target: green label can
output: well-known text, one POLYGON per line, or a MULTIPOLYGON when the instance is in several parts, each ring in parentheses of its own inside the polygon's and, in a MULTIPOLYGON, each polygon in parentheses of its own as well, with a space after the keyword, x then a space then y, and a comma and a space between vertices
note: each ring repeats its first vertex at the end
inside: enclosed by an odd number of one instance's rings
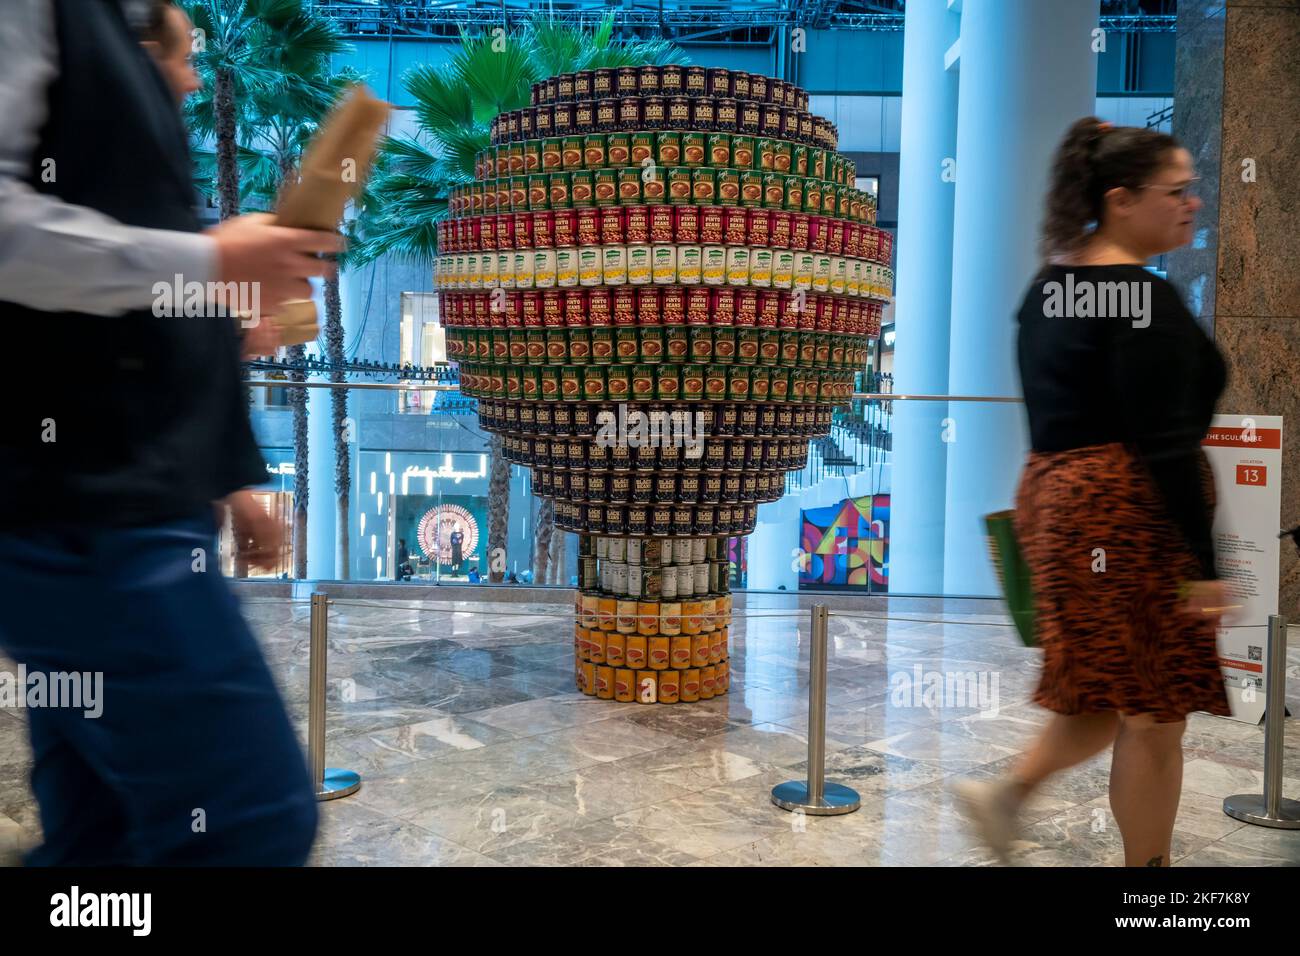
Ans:
POLYGON ((717 200, 717 181, 715 169, 709 168, 697 168, 692 171, 692 200, 693 204, 707 205, 714 204, 717 200))
POLYGON ((776 141, 767 137, 761 137, 756 140, 756 152, 754 168, 764 172, 776 171, 776 141))
POLYGON ((549 205, 551 209, 571 209, 572 203, 570 192, 570 174, 566 172, 551 172, 548 177, 549 205))
POLYGON ((592 171, 579 169, 570 173, 570 199, 572 207, 577 208, 591 207, 594 203, 594 176, 592 171))
POLYGON ((790 389, 790 378, 793 370, 782 368, 773 368, 771 372, 770 400, 774 402, 785 402, 789 399, 790 389))
POLYGON ((591 355, 593 363, 599 365, 608 365, 614 363, 614 337, 612 328, 606 326, 591 329, 591 355))
POLYGON ((584 398, 589 401, 596 400, 604 400, 607 394, 606 389, 606 370, 602 367, 587 367, 582 370, 584 398))
POLYGON ((661 131, 656 134, 655 142, 656 146, 656 163, 662 166, 673 167, 682 163, 682 150, 681 133, 674 131, 661 131))
POLYGON ((803 206, 806 178, 798 175, 787 175, 785 179, 785 198, 783 207, 786 211, 795 212, 801 211, 803 206))
POLYGON ((731 165, 738 170, 753 170, 756 156, 755 149, 755 137, 748 135, 736 135, 731 137, 731 165))
POLYGON ((741 202, 741 173, 733 169, 718 169, 716 173, 717 189, 717 201, 725 205, 735 206, 741 202))
POLYGON ((617 168, 626 166, 631 164, 631 141, 629 132, 615 132, 607 135, 606 144, 606 161, 609 166, 617 168))
POLYGON ((725 366, 717 365, 709 365, 705 373, 705 398, 711 401, 725 401, 727 393, 727 370, 725 366))
POLYGON ((529 368, 521 370, 522 388, 523 396, 525 400, 537 400, 540 396, 541 369, 529 368))
POLYGON ((708 165, 715 168, 722 168, 731 166, 731 138, 729 134, 720 132, 707 134, 707 149, 708 165))
POLYGON ((809 146, 800 144, 793 147, 791 172, 797 175, 806 177, 810 175, 809 166, 809 146))
POLYGON ((681 370, 675 365, 661 365, 656 370, 656 394, 658 399, 662 401, 675 401, 679 399, 681 386, 681 370))
POLYGON ((557 367, 548 367, 538 370, 539 374, 541 397, 544 401, 555 401, 560 399, 560 371, 557 367))
POLYGON ((655 399, 656 384, 654 365, 638 365, 633 369, 631 394, 632 400, 647 401, 655 399))
POLYGON ((756 170, 740 171, 740 201, 742 206, 753 208, 762 206, 764 193, 763 188, 763 174, 756 170))
POLYGON ((682 367, 681 386, 682 398, 688 401, 698 401, 703 398, 705 387, 705 375, 704 366, 691 364, 682 367))
POLYGON ((707 326, 689 328, 690 344, 690 360, 695 363, 710 363, 714 357, 714 330, 707 326))
POLYGON ((597 169, 593 173, 595 203, 599 206, 609 206, 617 204, 618 198, 618 171, 613 169, 597 169))
POLYGON ((606 397, 612 401, 624 401, 629 397, 631 386, 631 369, 626 366, 615 366, 608 369, 606 373, 606 397))
POLYGON ((665 327, 665 354, 669 363, 678 364, 686 363, 689 357, 690 349, 688 330, 685 326, 675 325, 665 327))
POLYGON ((591 351, 591 343, 590 330, 583 328, 566 329, 568 338, 568 347, 567 364, 584 365, 590 363, 591 351))
POLYGON ((565 365, 568 358, 569 347, 568 338, 564 329, 546 330, 546 357, 548 365, 565 365))
POLYGON ((698 131, 689 131, 682 134, 682 164, 689 167, 699 167, 705 165, 707 161, 706 144, 706 134, 698 131))
POLYGON ((743 366, 735 366, 728 370, 728 379, 727 398, 731 401, 745 401, 750 399, 751 369, 743 366))
POLYGON ((775 366, 779 364, 781 351, 780 331, 772 329, 761 329, 760 334, 760 343, 759 360, 761 365, 770 366, 775 366))
POLYGON ((597 169, 606 167, 606 151, 607 147, 605 133, 589 133, 582 137, 583 145, 583 167, 589 169, 597 169))
POLYGON ((640 168, 647 159, 658 162, 655 150, 655 135, 650 132, 643 131, 630 133, 630 164, 640 168))
POLYGON ((643 200, 643 189, 642 170, 634 167, 626 167, 618 170, 617 186, 618 190, 618 204, 623 205, 639 205, 643 200))
POLYGON ((671 204, 691 204, 692 188, 691 177, 692 169, 682 166, 668 168, 667 172, 668 182, 668 199, 671 204))
POLYGON ((557 171, 563 168, 563 140, 558 137, 546 137, 541 142, 541 169, 547 173, 557 171))
POLYGON ((528 176, 528 206, 531 211, 542 211, 550 208, 549 176, 541 173, 528 176))
POLYGON ((773 145, 773 169, 778 172, 787 173, 792 172, 793 160, 793 144, 787 140, 774 140, 773 145))
POLYGON ((732 327, 718 327, 713 329, 713 353, 714 361, 720 364, 734 364, 736 357, 736 329, 732 327))
POLYGON ((664 330, 660 327, 645 327, 640 330, 640 357, 642 362, 648 364, 658 364, 663 361, 664 349, 664 330))
POLYGON ((639 356, 639 345, 636 327, 620 327, 615 330, 615 358, 618 363, 631 365, 636 363, 639 356))
POLYGON ((785 198, 785 175, 777 172, 763 172, 763 208, 780 209, 784 208, 785 198))
POLYGON ((770 391, 772 370, 764 366, 755 366, 751 372, 750 397, 754 402, 764 402, 770 400, 770 391))

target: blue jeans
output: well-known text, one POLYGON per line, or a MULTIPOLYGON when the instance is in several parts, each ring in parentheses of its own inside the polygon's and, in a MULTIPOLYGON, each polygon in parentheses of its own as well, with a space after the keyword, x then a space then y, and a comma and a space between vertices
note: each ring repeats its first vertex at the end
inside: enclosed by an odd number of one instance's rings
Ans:
POLYGON ((0 534, 0 648, 29 671, 102 672, 101 715, 92 719, 82 708, 31 708, 27 710, 33 754, 32 787, 38 803, 46 841, 27 858, 31 865, 302 865, 315 835, 317 809, 302 750, 258 646, 220 572, 212 517, 205 516, 137 529, 71 528, 0 534), (206 570, 197 570, 196 549, 202 549, 206 570))

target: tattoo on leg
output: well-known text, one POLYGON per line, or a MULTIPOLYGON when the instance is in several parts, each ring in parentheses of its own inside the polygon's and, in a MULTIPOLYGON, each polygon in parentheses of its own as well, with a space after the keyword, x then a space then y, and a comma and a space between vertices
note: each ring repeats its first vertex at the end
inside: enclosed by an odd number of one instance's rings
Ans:
POLYGON ((1163 864, 1163 855, 1157 855, 1149 860, 1146 864, 1146 867, 1161 867, 1163 864))

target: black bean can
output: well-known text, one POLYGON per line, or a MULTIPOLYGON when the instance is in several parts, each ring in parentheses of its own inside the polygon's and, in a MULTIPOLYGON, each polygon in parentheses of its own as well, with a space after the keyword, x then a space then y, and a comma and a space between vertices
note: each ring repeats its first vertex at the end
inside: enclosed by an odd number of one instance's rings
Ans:
POLYGON ((691 122, 691 100, 684 95, 676 95, 666 98, 667 112, 667 128, 675 130, 685 130, 690 128, 691 122))
POLYGON ((701 477, 701 502, 709 504, 717 504, 721 502, 722 488, 722 475, 717 473, 709 472, 701 477))
POLYGON ((781 134, 781 113, 782 107, 771 103, 761 106, 761 122, 760 131, 765 135, 778 138, 781 134))
POLYGON ((713 433, 722 436, 736 435, 739 422, 739 411, 737 405, 733 403, 727 403, 720 406, 716 416, 713 433))
POLYGON ((707 443, 705 449, 704 466, 708 471, 719 472, 725 470, 726 448, 726 441, 716 440, 707 443))
POLYGON ((583 517, 587 527, 592 531, 598 533, 606 533, 604 504, 594 503, 583 504, 583 517))
POLYGON ((684 67, 677 65, 666 65, 660 68, 660 90, 663 95, 668 96, 685 93, 684 67))
POLYGON ((678 476, 674 473, 668 472, 659 472, 654 479, 654 501, 660 503, 671 502, 677 499, 678 476))
POLYGON ((717 512, 715 508, 710 506, 698 506, 694 509, 694 534, 698 536, 712 535, 717 533, 717 512))
POLYGON ((586 135, 595 131, 595 101, 588 99, 572 104, 573 114, 573 132, 586 135))
POLYGON ((656 505, 650 509, 649 522, 649 528, 650 534, 661 537, 669 535, 672 530, 672 507, 665 505, 656 505))
POLYGON ((589 70, 574 72, 573 79, 573 94, 575 100, 591 99, 593 96, 593 72, 589 70))
MULTIPOLYGON (((642 536, 648 534, 648 510, 645 506, 632 505, 627 510, 627 531, 629 535, 642 536)), ((644 593, 644 580, 643 582, 643 595, 644 593)))
POLYGON ((716 128, 717 122, 717 116, 716 101, 709 97, 697 97, 692 101, 691 116, 691 127, 698 130, 711 130, 716 128))
POLYGON ((618 126, 618 98, 605 98, 596 101, 596 131, 601 132, 610 132, 616 130, 618 126))
POLYGON ((707 92, 709 96, 716 98, 730 97, 733 95, 732 74, 730 70, 725 68, 712 68, 707 71, 707 92))
POLYGON ((703 67, 689 66, 684 69, 684 92, 691 97, 707 95, 707 70, 703 67))
POLYGON ((663 128, 667 120, 666 98, 658 94, 643 98, 642 103, 642 121, 645 128, 652 130, 663 128))
POLYGON ((738 100, 744 100, 749 98, 751 90, 751 74, 745 71, 731 70, 731 87, 729 96, 738 100))
POLYGON ((728 132, 736 132, 739 127, 739 102, 734 98, 723 98, 716 101, 716 128, 721 131, 728 132))
POLYGON ((587 501, 602 502, 608 499, 608 474, 603 471, 592 471, 587 474, 587 501))
POLYGON ((633 475, 632 492, 632 500, 637 503, 651 503, 654 499, 655 474, 638 471, 633 475))
POLYGON ((554 428, 554 433, 558 436, 567 436, 572 434, 572 409, 566 405, 559 405, 550 409, 553 418, 554 428))
POLYGON ((637 95, 628 95, 620 98, 618 108, 618 127, 623 130, 632 131, 640 129, 642 125, 642 98, 637 95))
POLYGON ((553 135, 560 136, 570 135, 576 132, 575 125, 575 104, 571 102, 557 102, 553 107, 553 135))
POLYGON ((558 99, 559 75, 548 78, 545 82, 546 86, 546 102, 551 103, 555 103, 558 99))
POLYGON ((626 505, 612 504, 605 507, 605 529, 608 534, 617 535, 627 535, 627 509, 626 505))
POLYGON ((587 497, 587 474, 583 471, 572 471, 568 473, 569 475, 569 493, 572 499, 576 501, 584 501, 587 497))
POLYGON ((675 536, 688 537, 694 534, 694 520, 693 509, 688 506, 679 506, 672 509, 672 531, 675 536))
POLYGON ((759 103, 752 101, 745 101, 740 104, 738 131, 742 133, 753 135, 761 132, 761 123, 762 107, 759 103))
POLYGON ((661 88, 661 69, 658 65, 648 64, 640 67, 638 73, 638 92, 645 96, 659 93, 661 88))
POLYGON ((614 95, 620 97, 628 95, 635 95, 638 91, 638 68, 634 66, 618 67, 615 72, 615 82, 614 95))
POLYGON ((747 502, 757 501, 759 496, 758 493, 758 475, 752 472, 746 472, 742 477, 742 498, 747 502))
POLYGON ((535 135, 535 129, 536 107, 529 107, 520 110, 520 135, 523 140, 532 139, 535 135))

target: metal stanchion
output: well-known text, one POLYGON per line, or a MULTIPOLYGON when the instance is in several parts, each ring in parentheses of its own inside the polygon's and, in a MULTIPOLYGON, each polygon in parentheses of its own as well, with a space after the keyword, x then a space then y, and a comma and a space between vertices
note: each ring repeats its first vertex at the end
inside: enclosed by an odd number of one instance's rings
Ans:
POLYGON ((826 605, 818 604, 811 609, 811 666, 809 696, 808 746, 808 773, 806 781, 788 781, 773 788, 771 796, 775 805, 787 811, 800 811, 812 815, 836 815, 849 813, 859 809, 861 802, 858 793, 849 787, 825 781, 825 729, 828 627, 828 611, 826 605))
POLYGON ((328 625, 328 596, 315 591, 311 596, 309 680, 309 762, 311 777, 318 800, 329 800, 347 796, 357 791, 361 784, 360 776, 354 771, 325 767, 325 735, 326 665, 328 625))
POLYGON ((1264 794, 1238 794, 1226 798, 1223 805, 1225 814, 1251 824, 1275 828, 1300 829, 1300 801, 1282 798, 1282 787, 1287 645, 1285 617, 1271 614, 1268 624, 1268 676, 1266 686, 1264 782, 1264 794))

